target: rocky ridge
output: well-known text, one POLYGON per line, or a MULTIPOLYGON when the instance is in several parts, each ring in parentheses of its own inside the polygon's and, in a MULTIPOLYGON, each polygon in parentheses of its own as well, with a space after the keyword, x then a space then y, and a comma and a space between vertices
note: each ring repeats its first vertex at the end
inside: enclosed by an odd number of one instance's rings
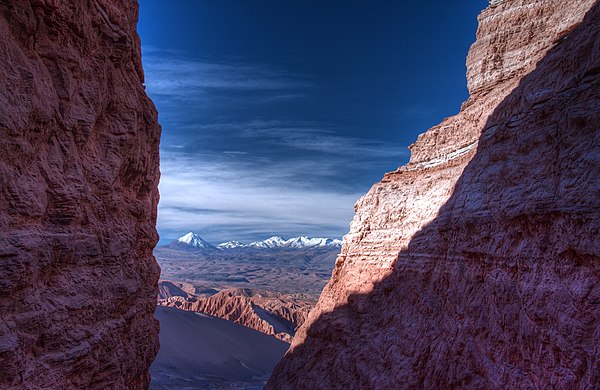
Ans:
POLYGON ((459 113, 421 135, 412 147, 410 164, 388 174, 355 204, 356 212, 331 279, 269 381, 266 389, 397 388, 592 388, 600 386, 597 345, 600 341, 600 244, 597 239, 600 228, 600 133, 596 127, 600 120, 600 7, 596 1, 509 0, 493 2, 480 16, 476 42, 467 57, 469 97, 459 113))
POLYGON ((160 285, 162 289, 170 288, 167 294, 159 296, 159 306, 175 307, 183 310, 203 313, 216 317, 235 322, 246 327, 251 328, 289 343, 294 335, 296 330, 305 320, 314 303, 293 296, 272 291, 264 291, 252 289, 229 288, 209 296, 195 296, 180 290, 172 290, 173 282, 162 281, 160 285))
POLYGON ((159 269, 151 252, 158 239, 155 227, 158 197, 160 129, 155 108, 145 93, 139 38, 136 31, 138 4, 134 0, 54 1, 25 0, 0 2, 0 150, 0 291, 0 389, 145 389, 150 381, 148 369, 158 350, 158 322, 154 319, 159 269))

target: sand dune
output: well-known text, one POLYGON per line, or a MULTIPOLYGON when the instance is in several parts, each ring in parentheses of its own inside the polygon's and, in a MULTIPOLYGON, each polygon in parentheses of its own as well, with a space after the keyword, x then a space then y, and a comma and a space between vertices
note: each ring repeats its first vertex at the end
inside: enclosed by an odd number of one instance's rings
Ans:
POLYGON ((161 348, 156 359, 151 368, 152 382, 150 388, 154 390, 165 389, 261 389, 276 364, 288 348, 288 344, 259 332, 231 322, 199 313, 188 312, 168 307, 157 307, 155 315, 161 324, 160 337, 161 348))

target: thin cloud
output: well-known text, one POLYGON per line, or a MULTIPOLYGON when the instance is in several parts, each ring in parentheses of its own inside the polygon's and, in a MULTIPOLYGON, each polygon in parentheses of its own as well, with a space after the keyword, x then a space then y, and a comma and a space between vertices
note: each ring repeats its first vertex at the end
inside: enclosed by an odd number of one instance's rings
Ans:
POLYGON ((304 122, 266 121, 254 121, 243 123, 237 122, 199 125, 201 131, 183 134, 187 141, 184 148, 166 146, 162 159, 161 199, 158 226, 164 239, 172 239, 188 230, 194 230, 214 241, 239 240, 265 238, 268 234, 297 235, 304 234, 340 237, 347 232, 349 223, 354 213, 353 205, 368 188, 358 178, 375 168, 382 173, 400 165, 405 148, 383 143, 336 135, 331 129, 304 122), (240 149, 219 151, 206 149, 205 145, 207 134, 227 134, 227 146, 238 143, 240 149))
POLYGON ((281 99, 296 98, 303 95, 293 92, 311 87, 311 83, 276 67, 257 64, 231 63, 218 62, 201 59, 190 59, 182 56, 173 51, 164 51, 145 47, 143 59, 146 77, 146 85, 148 92, 152 95, 158 95, 176 97, 187 99, 221 91, 240 92, 282 91, 282 94, 270 96, 271 99, 281 99))
POLYGON ((163 236, 173 238, 189 229, 196 230, 214 241, 234 239, 255 239, 257 234, 239 233, 243 231, 265 232, 279 232, 278 234, 314 234, 319 233, 337 236, 344 234, 353 215, 353 205, 360 195, 359 193, 349 193, 326 188, 298 188, 282 177, 294 177, 295 167, 289 167, 283 171, 281 166, 276 169, 264 169, 260 171, 238 166, 230 161, 202 161, 180 156, 171 156, 162 165, 163 178, 160 185, 161 199, 159 210, 159 228, 163 236), (232 225, 238 228, 231 231, 232 225))
POLYGON ((356 156, 371 156, 378 155, 381 157, 397 157, 406 153, 406 151, 400 150, 397 145, 392 145, 381 141, 367 140, 354 137, 346 137, 338 135, 331 131, 326 129, 312 128, 291 128, 270 128, 246 133, 253 137, 260 137, 273 144, 279 145, 302 150, 313 151, 332 154, 342 154, 356 156))
MULTIPOLYGON (((333 154, 350 155, 355 159, 375 157, 389 159, 408 157, 409 151, 407 147, 386 142, 339 135, 339 130, 331 126, 316 123, 272 120, 270 121, 259 121, 216 123, 201 125, 192 125, 198 142, 203 142, 206 138, 225 133, 229 139, 235 138, 250 139, 254 142, 268 144, 275 148, 284 149, 285 148, 333 154)), ((188 142, 195 142, 188 138, 188 142)))

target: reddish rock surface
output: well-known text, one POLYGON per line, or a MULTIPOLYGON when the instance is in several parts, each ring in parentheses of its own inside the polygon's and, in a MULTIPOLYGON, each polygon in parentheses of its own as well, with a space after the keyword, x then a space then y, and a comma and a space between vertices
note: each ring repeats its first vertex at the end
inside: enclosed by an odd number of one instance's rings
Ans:
POLYGON ((182 298, 182 301, 195 300, 196 296, 196 287, 189 283, 179 282, 173 282, 164 280, 160 280, 158 286, 159 290, 158 294, 158 298, 159 302, 173 298, 182 298))
POLYGON ((183 310, 203 313, 228 320, 273 336, 285 342, 291 342, 296 330, 305 320, 312 306, 310 302, 295 297, 291 295, 270 291, 264 291, 245 288, 245 289, 236 288, 226 289, 208 297, 196 296, 171 288, 176 284, 166 281, 161 281, 161 291, 168 288, 169 292, 162 293, 163 299, 159 299, 159 305, 179 308, 183 310))
POLYGON ((600 387, 600 130, 600 5, 596 1, 550 0, 496 0, 481 14, 479 32, 467 58, 470 97, 459 113, 421 135, 412 147, 410 164, 388 174, 356 203, 356 213, 331 279, 308 319, 298 331, 290 349, 273 374, 266 389, 519 388, 587 389, 600 387))
POLYGON ((160 130, 155 109, 144 90, 139 38, 136 32, 138 4, 132 0, 57 1, 41 0, 0 2, 0 239, 0 389, 144 389, 149 383, 148 369, 158 349, 158 324, 154 317, 159 269, 151 252, 157 241, 155 225, 158 196, 160 130))

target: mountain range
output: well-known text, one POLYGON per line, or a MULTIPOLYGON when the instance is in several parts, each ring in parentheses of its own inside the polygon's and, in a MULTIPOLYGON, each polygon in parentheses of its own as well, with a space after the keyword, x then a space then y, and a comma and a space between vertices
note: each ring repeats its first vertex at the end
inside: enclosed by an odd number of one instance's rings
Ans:
POLYGON ((279 236, 273 236, 265 240, 252 242, 247 244, 237 241, 229 241, 214 245, 210 243, 194 232, 190 232, 170 243, 168 247, 179 249, 197 250, 201 249, 218 250, 226 250, 247 248, 248 249, 268 249, 291 248, 301 249, 306 248, 318 248, 327 247, 338 248, 342 246, 342 241, 338 239, 322 238, 310 238, 306 236, 294 237, 287 240, 279 236))

